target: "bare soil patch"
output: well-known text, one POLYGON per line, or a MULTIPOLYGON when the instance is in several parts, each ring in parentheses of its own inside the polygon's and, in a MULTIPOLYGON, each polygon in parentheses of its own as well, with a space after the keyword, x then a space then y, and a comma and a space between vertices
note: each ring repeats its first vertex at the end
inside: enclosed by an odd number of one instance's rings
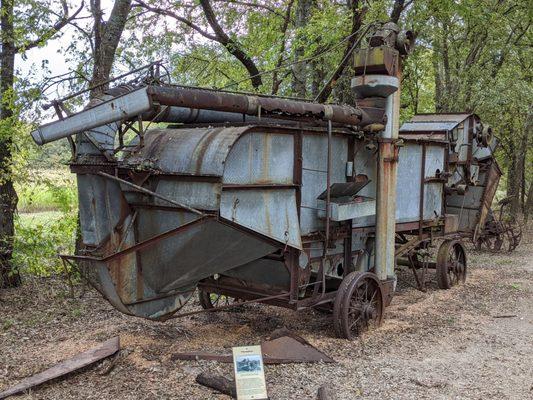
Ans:
MULTIPOLYGON (((267 386, 272 399, 314 399, 319 386, 328 383, 340 399, 532 399, 533 392, 533 236, 529 233, 514 253, 494 254, 469 250, 469 275, 466 284, 447 291, 439 291, 433 286, 425 294, 413 288, 414 280, 409 272, 400 272, 399 290, 386 314, 383 326, 353 342, 335 338, 330 316, 311 311, 297 312, 261 305, 247 306, 244 310, 188 317, 163 323, 156 323, 122 315, 91 289, 81 298, 69 299, 66 283, 60 279, 30 280, 21 289, 0 291, 0 391, 24 378, 115 335, 120 335, 122 350, 111 371, 107 360, 62 379, 46 384, 18 398, 25 399, 228 399, 196 384, 194 380, 198 372, 207 371, 232 376, 232 365, 205 361, 171 361, 172 353, 196 350, 226 352, 232 346, 257 344, 275 329, 286 326, 335 359, 336 364, 291 364, 266 367, 267 386)), ((186 311, 200 307, 196 299, 186 306, 186 311)))

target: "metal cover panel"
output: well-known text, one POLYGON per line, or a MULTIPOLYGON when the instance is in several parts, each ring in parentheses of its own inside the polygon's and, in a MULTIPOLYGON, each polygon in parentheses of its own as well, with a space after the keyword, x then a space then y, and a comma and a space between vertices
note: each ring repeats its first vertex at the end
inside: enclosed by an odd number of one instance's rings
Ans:
POLYGON ((156 129, 148 131, 145 137, 145 145, 138 151, 125 159, 125 163, 135 168, 151 168, 159 170, 165 173, 222 176, 224 169, 224 163, 233 145, 242 134, 252 128, 249 126, 242 127, 230 127, 182 129, 156 129))
POLYGON ((429 132, 414 132, 406 131, 400 133, 399 137, 403 139, 412 140, 421 140, 442 141, 446 141, 447 137, 447 131, 429 132))
POLYGON ((404 221, 414 221, 419 219, 420 207, 420 184, 421 174, 422 146, 415 144, 409 144, 399 149, 399 159, 397 171, 397 188, 396 211, 396 219, 404 221))
MULTIPOLYGON (((330 218, 334 221, 345 221, 351 219, 375 215, 376 209, 376 202, 372 199, 367 199, 363 201, 351 201, 343 203, 332 202, 330 205, 331 213, 330 218)), ((321 218, 325 218, 326 214, 325 210, 319 210, 318 215, 321 218)), ((320 201, 320 205, 325 208, 325 202, 320 201)))
MULTIPOLYGON (((365 175, 358 175, 356 181, 343 183, 333 183, 330 188, 330 198, 351 197, 355 196, 361 189, 369 183, 369 178, 365 175)), ((327 197, 327 189, 318 196, 318 200, 325 200, 327 197)))
POLYGON ((455 193, 446 196, 446 205, 454 207, 480 208, 485 187, 483 186, 468 186, 468 189, 464 195, 460 195, 455 193))
POLYGON ((443 172, 444 168, 445 148, 438 146, 431 146, 427 145, 426 148, 425 176, 427 178, 432 178, 437 177, 438 174, 443 172))
POLYGON ((400 133, 413 132, 418 132, 422 131, 424 132, 443 131, 447 131, 451 130, 459 124, 455 122, 414 122, 410 121, 403 124, 400 129, 400 133))
MULTIPOLYGON (((158 293, 163 293, 186 286, 195 286, 199 280, 238 266, 259 258, 276 250, 273 246, 248 234, 242 233, 233 228, 211 219, 201 224, 195 225, 174 236, 165 239, 158 242, 151 247, 139 251, 142 268, 142 275, 146 285, 158 293)), ((140 233, 138 241, 142 241, 163 232, 167 231, 197 218, 193 213, 157 210, 141 210, 137 219, 137 225, 140 233)))
POLYGON ((269 189, 265 190, 224 190, 221 197, 220 212, 221 217, 280 242, 298 249, 302 249, 295 193, 294 189, 269 189))
POLYGON ((288 271, 283 262, 265 259, 259 259, 238 267, 224 272, 223 275, 237 278, 247 282, 275 287, 284 290, 289 290, 290 286, 290 277, 288 271))
POLYGON ((473 231, 475 228, 479 219, 479 211, 477 210, 462 209, 457 207, 447 207, 446 212, 450 214, 454 214, 458 215, 459 225, 459 231, 473 231))
POLYGON ((82 233, 83 243, 90 246, 98 246, 113 232, 123 213, 128 213, 125 209, 125 201, 119 184, 97 175, 87 174, 79 174, 77 180, 81 233, 82 233))
POLYGON ((438 182, 432 183, 426 183, 424 187, 424 214, 423 216, 424 220, 429 220, 434 219, 443 215, 442 204, 442 198, 443 184, 438 182))
POLYGON ((283 134, 276 134, 265 132, 253 132, 242 135, 234 145, 226 160, 223 179, 224 183, 239 184, 268 184, 272 183, 291 184, 293 180, 294 150, 294 140, 293 135, 283 134))
MULTIPOLYGON (((197 181, 179 181, 175 179, 169 179, 161 178, 158 183, 155 192, 161 195, 180 203, 188 205, 190 207, 205 210, 218 210, 219 206, 219 197, 221 190, 221 183, 197 181)), ((156 198, 150 198, 154 205, 170 206, 169 202, 156 198)))

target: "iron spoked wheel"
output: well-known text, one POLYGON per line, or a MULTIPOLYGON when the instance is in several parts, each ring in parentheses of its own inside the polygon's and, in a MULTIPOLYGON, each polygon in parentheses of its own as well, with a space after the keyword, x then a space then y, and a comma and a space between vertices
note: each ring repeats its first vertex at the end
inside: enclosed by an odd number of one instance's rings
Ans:
POLYGON ((203 309, 211 309, 222 306, 230 305, 238 301, 238 299, 219 294, 214 293, 210 293, 199 289, 199 301, 203 309))
POLYGON ((489 234, 485 236, 478 239, 476 245, 476 250, 480 250, 484 247, 490 251, 495 252, 500 251, 502 247, 504 239, 503 235, 499 234, 489 234))
POLYGON ((375 274, 371 273, 352 272, 346 276, 339 287, 335 300, 334 307, 334 328, 338 336, 352 341, 365 331, 378 327, 381 323, 383 318, 384 301, 379 280, 375 274))
POLYGON ((436 268, 437 284, 440 289, 449 289, 453 286, 466 282, 467 266, 466 253, 464 248, 460 241, 456 240, 445 240, 438 249, 436 268))
POLYGON ((507 230, 506 233, 508 241, 508 247, 507 252, 511 252, 516 249, 520 242, 522 237, 522 230, 520 226, 518 225, 510 225, 507 230))

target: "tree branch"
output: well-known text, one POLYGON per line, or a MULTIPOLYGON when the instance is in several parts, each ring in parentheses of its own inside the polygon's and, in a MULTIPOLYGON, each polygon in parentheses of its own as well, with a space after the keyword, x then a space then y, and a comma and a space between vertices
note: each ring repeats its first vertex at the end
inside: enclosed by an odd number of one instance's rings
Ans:
POLYGON ((62 0, 61 2, 64 14, 62 18, 53 25, 49 30, 44 33, 38 38, 24 45, 19 46, 15 48, 15 52, 17 53, 28 50, 37 46, 45 42, 50 39, 58 32, 77 17, 77 16, 82 10, 84 6, 83 0, 80 7, 76 10, 72 16, 67 15, 69 14, 68 6, 66 0, 62 0))
POLYGON ((135 0, 134 7, 141 7, 146 9, 157 14, 170 17, 186 25, 202 35, 203 36, 211 40, 219 42, 216 36, 211 34, 192 22, 185 18, 179 15, 172 11, 156 7, 151 6, 141 0, 135 0))
POLYGON ((229 37, 224 31, 218 22, 209 0, 199 0, 204 12, 206 19, 213 30, 216 36, 215 40, 224 46, 226 50, 240 61, 249 73, 252 86, 257 90, 262 84, 262 80, 259 71, 254 62, 241 48, 240 44, 229 37))
POLYGON ((286 48, 287 36, 287 32, 291 16, 292 7, 294 3, 294 0, 290 0, 287 8, 283 23, 282 28, 283 39, 281 44, 279 54, 273 75, 272 89, 271 92, 273 95, 277 94, 282 80, 278 78, 278 73, 284 59, 283 55, 284 55, 286 48))
POLYGON ((390 17, 390 21, 396 23, 398 23, 399 20, 403 11, 414 1, 412 0, 395 0, 392 11, 390 17))
POLYGON ((348 42, 342 57, 341 62, 329 80, 316 98, 316 101, 321 102, 325 102, 329 97, 337 80, 340 78, 350 59, 349 55, 354 49, 359 36, 355 34, 361 29, 364 14, 366 13, 367 9, 366 7, 359 9, 359 1, 355 0, 351 4, 352 18, 351 38, 348 42))
POLYGON ((275 9, 271 7, 266 5, 236 0, 214 0, 212 1, 218 2, 222 2, 232 4, 241 5, 254 8, 258 8, 266 10, 270 12, 283 18, 286 18, 283 14, 279 12, 275 9))
MULTIPOLYGON (((95 53, 93 71, 90 86, 94 88, 90 92, 91 98, 105 90, 108 85, 98 85, 108 80, 111 73, 116 51, 131 8, 131 0, 115 0, 111 13, 106 23, 98 22, 99 15, 95 15, 95 34, 100 30, 100 43, 97 44, 95 35, 95 53)), ((101 0, 94 0, 98 7, 101 0)))

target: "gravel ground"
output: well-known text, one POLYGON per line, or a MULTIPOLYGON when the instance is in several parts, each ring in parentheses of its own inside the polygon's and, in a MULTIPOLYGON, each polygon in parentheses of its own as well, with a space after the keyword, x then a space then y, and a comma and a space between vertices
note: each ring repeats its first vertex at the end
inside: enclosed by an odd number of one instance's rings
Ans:
MULTIPOLYGON (((414 280, 409 272, 399 273, 399 290, 386 313, 383 326, 353 342, 334 338, 330 316, 311 311, 297 312, 267 306, 253 305, 239 311, 189 317, 164 323, 156 323, 125 316, 116 311, 94 291, 88 291, 82 298, 70 299, 64 281, 57 279, 27 281, 21 289, 0 291, 0 391, 24 378, 116 335, 120 335, 122 350, 110 371, 111 360, 106 360, 71 375, 39 387, 18 398, 29 399, 228 399, 197 384, 193 380, 199 372, 208 371, 232 376, 232 365, 203 361, 171 361, 172 353, 196 350, 226 352, 233 346, 257 344, 277 327, 288 327, 334 358, 336 364, 292 364, 266 367, 266 379, 271 399, 314 399, 319 385, 328 384, 340 399, 532 399, 533 392, 533 235, 529 233, 515 252, 497 254, 469 251, 469 276, 466 284, 447 291, 438 291, 434 285, 425 294, 413 289, 414 280)), ((186 306, 187 311, 199 307, 196 301, 186 306)))

